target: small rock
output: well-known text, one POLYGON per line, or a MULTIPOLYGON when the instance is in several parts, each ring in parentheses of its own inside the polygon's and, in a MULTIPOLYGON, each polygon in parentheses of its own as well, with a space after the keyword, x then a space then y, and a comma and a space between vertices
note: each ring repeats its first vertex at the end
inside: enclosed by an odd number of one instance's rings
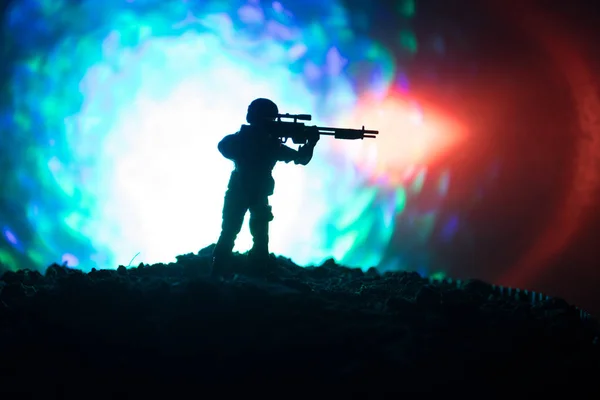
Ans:
POLYGON ((408 271, 403 273, 402 274, 402 279, 403 281, 414 282, 420 282, 425 281, 425 278, 424 278, 418 273, 414 271, 408 271))
POLYGON ((415 300, 418 305, 428 307, 435 307, 441 305, 441 294, 438 289, 430 285, 424 285, 417 293, 415 300))
POLYGON ((208 256, 212 256, 215 246, 215 244, 212 244, 208 246, 200 250, 199 249, 198 256, 204 257, 208 256))
POLYGON ((474 279, 470 279, 463 284, 462 288, 466 293, 478 296, 484 299, 488 299, 490 295, 492 295, 494 291, 492 285, 489 284, 480 280, 474 279))
POLYGON ((43 279, 43 277, 39 271, 33 271, 27 269, 23 271, 24 276, 23 279, 23 283, 27 284, 28 285, 34 285, 40 283, 43 279))
POLYGON ((67 268, 54 263, 46 269, 45 276, 49 278, 55 278, 64 276, 68 274, 67 268))
POLYGON ((339 266, 333 258, 329 258, 322 263, 321 267, 328 268, 335 268, 339 266))
POLYGON ((96 271, 95 276, 96 277, 101 279, 108 278, 112 276, 114 271, 109 270, 105 269, 100 270, 96 271))
POLYGON ((19 275, 16 273, 12 271, 6 271, 2 276, 1 280, 6 283, 9 284, 20 283, 21 279, 19 275))
POLYGON ((352 280, 355 279, 359 279, 366 275, 365 274, 362 269, 358 268, 349 268, 351 269, 347 272, 347 276, 352 280))

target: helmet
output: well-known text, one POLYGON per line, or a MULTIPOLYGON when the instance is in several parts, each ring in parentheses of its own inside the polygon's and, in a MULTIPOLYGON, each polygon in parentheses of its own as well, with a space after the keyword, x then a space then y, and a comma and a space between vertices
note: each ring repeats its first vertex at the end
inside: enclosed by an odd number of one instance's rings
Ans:
POLYGON ((249 124, 254 124, 263 120, 273 120, 278 117, 279 111, 277 105, 272 101, 268 99, 264 98, 258 98, 251 102, 248 109, 246 120, 249 124))

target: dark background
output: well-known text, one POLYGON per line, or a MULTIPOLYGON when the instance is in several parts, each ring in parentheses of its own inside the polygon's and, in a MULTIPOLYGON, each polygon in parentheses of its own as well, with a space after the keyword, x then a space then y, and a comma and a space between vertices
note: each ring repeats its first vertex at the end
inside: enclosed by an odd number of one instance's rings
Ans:
MULTIPOLYGON (((487 127, 491 142, 503 153, 503 169, 492 195, 473 215, 475 220, 494 222, 480 225, 478 235, 490 235, 492 240, 480 242, 488 247, 498 271, 503 270, 501 264, 524 266, 515 262, 533 246, 552 217, 560 208, 574 178, 575 146, 583 134, 570 86, 563 70, 533 36, 532 31, 542 37, 549 34, 559 38, 567 37, 571 47, 591 71, 599 71, 600 49, 597 45, 599 36, 600 8, 595 2, 585 1, 558 2, 550 1, 508 2, 422 1, 421 7, 431 7, 432 13, 439 13, 459 20, 468 14, 473 33, 478 32, 479 47, 472 55, 480 61, 483 72, 470 87, 482 95, 479 100, 488 107, 504 112, 490 111, 487 127), (531 17, 553 22, 556 28, 549 32, 537 31, 531 17), (506 102, 514 103, 514 107, 507 106, 506 102)), ((597 186, 579 230, 560 254, 546 261, 534 276, 525 282, 509 282, 566 298, 596 314, 600 313, 600 295, 597 289, 600 284, 599 246, 600 218, 600 192, 597 186)), ((446 70, 450 75, 457 76, 451 65, 446 70)), ((600 133, 599 125, 591 133, 597 137, 600 133)), ((590 109, 591 115, 600 115, 600 110, 590 109)), ((599 167, 600 155, 596 154, 595 168, 599 167)), ((596 81, 595 94, 600 94, 596 81)), ((473 269, 485 264, 477 262, 473 269)))

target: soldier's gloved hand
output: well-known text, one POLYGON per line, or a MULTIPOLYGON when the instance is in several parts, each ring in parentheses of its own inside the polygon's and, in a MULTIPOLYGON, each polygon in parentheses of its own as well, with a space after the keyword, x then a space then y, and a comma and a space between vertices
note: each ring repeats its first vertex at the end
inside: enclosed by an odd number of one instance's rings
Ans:
POLYGON ((307 143, 314 147, 319 140, 320 139, 320 135, 317 126, 307 127, 307 143))

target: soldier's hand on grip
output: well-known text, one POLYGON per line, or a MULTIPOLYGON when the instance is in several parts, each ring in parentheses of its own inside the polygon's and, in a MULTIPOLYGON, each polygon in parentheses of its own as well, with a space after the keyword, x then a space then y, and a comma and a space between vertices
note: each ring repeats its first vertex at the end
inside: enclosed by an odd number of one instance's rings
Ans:
POLYGON ((307 127, 307 143, 313 146, 319 141, 320 137, 319 129, 315 126, 310 126, 312 127, 307 127))

